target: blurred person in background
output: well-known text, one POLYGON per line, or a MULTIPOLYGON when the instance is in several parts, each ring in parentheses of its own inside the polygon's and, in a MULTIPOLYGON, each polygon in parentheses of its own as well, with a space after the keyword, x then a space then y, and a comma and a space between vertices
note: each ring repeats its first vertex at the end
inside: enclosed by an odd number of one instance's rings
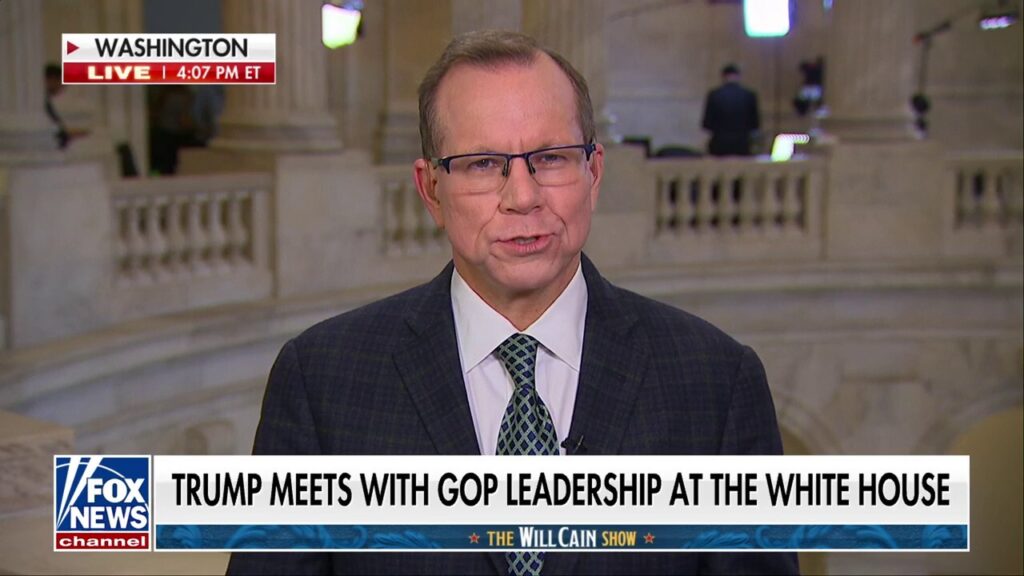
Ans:
POLYGON ((45 110, 47 115, 55 125, 56 129, 55 138, 60 149, 66 149, 72 140, 87 136, 90 131, 82 129, 69 129, 66 125, 57 108, 54 101, 64 90, 61 68, 55 64, 47 64, 44 70, 46 95, 45 100, 45 110))
POLYGON ((717 156, 751 156, 751 142, 760 127, 760 119, 758 101, 756 93, 740 84, 741 75, 738 66, 729 63, 722 70, 722 85, 708 93, 704 108, 702 127, 712 134, 707 148, 710 155, 717 156))

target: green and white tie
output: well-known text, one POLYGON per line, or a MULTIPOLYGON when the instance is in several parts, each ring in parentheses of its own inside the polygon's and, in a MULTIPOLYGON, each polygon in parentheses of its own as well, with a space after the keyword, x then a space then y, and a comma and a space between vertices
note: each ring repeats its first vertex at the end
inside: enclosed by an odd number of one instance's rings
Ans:
MULTIPOLYGON (((499 357, 514 383, 515 387, 499 429, 496 455, 559 455, 557 435, 551 416, 537 392, 535 382, 535 372, 538 341, 527 335, 519 333, 509 337, 497 349, 499 357)), ((511 552, 506 554, 509 574, 513 576, 534 575, 539 574, 543 565, 543 552, 511 552)))

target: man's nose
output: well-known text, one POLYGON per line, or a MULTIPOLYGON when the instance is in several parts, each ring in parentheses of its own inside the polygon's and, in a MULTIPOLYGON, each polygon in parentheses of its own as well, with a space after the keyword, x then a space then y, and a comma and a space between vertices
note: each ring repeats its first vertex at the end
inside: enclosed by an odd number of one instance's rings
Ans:
POLYGON ((541 190, 530 171, 525 158, 513 158, 510 162, 508 174, 505 184, 502 189, 501 208, 505 211, 527 213, 540 206, 542 199, 541 190))

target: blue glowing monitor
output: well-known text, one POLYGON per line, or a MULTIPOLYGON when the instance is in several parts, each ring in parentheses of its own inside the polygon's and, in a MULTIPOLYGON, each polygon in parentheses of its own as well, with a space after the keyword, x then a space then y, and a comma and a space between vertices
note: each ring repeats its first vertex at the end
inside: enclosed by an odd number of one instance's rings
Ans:
POLYGON ((746 34, 751 37, 777 37, 784 36, 790 31, 790 0, 744 0, 744 20, 746 34))

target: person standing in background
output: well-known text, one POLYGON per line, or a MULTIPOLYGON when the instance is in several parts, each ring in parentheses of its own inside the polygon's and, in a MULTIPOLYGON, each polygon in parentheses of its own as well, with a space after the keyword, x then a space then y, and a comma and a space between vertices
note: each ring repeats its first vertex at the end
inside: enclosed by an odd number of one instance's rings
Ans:
POLYGON ((174 175, 177 171, 179 149, 193 142, 194 125, 193 120, 193 94, 187 85, 168 85, 159 87, 154 108, 150 111, 153 115, 150 127, 150 148, 151 166, 154 171, 162 175, 174 175))
POLYGON ((75 129, 68 129, 54 104, 54 99, 63 92, 64 86, 62 82, 62 69, 55 64, 47 64, 44 71, 46 93, 45 102, 45 110, 47 115, 54 124, 56 128, 55 138, 59 149, 64 150, 73 139, 84 137, 89 134, 89 130, 75 129))
POLYGON ((201 84, 193 87, 193 104, 192 111, 194 131, 192 143, 196 146, 205 147, 217 135, 220 116, 223 112, 225 98, 224 85, 201 84))
POLYGON ((751 141, 754 133, 760 129, 760 117, 757 97, 756 93, 740 84, 740 70, 735 64, 728 64, 722 70, 723 84, 708 93, 704 109, 702 127, 712 133, 708 148, 709 155, 718 156, 751 156, 751 141))

